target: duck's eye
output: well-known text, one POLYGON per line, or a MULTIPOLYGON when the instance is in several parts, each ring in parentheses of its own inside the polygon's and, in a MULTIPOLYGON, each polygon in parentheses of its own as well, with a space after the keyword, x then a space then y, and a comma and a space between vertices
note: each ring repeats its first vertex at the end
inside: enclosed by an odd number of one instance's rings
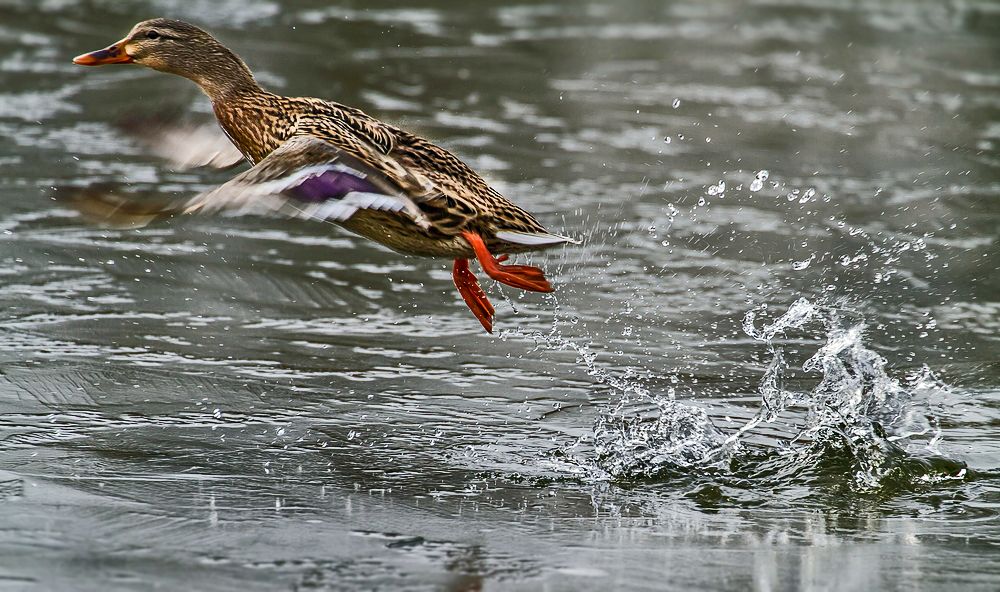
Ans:
POLYGON ((154 30, 155 31, 148 31, 146 34, 146 38, 152 40, 159 39, 161 36, 158 32, 154 30))

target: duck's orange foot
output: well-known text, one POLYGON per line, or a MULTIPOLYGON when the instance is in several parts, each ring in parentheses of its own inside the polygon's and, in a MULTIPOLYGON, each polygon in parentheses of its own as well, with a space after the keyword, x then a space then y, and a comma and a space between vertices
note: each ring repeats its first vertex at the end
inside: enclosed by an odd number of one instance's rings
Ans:
POLYGON ((495 310, 480 285, 477 279, 470 269, 467 259, 456 259, 454 263, 453 272, 454 283, 466 304, 488 332, 492 333, 493 321, 495 310))
POLYGON ((481 236, 475 232, 463 231, 462 235, 473 249, 480 264, 489 277, 507 285, 528 291, 543 292, 552 292, 553 288, 544 275, 543 271, 538 267, 523 265, 504 265, 500 264, 508 258, 504 255, 497 259, 491 254, 481 236))

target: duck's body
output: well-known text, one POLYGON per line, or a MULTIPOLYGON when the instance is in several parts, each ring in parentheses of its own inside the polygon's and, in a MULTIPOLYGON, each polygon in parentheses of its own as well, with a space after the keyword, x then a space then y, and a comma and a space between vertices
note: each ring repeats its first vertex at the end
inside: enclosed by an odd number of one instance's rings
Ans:
POLYGON ((137 63, 192 79, 208 95, 221 128, 253 167, 218 189, 187 200, 169 213, 209 212, 224 209, 259 209, 333 221, 356 233, 404 254, 455 259, 453 275, 460 293, 486 329, 491 332, 494 311, 468 267, 467 259, 477 257, 488 275, 506 284, 528 290, 545 292, 553 290, 538 267, 500 264, 507 257, 495 258, 490 253, 511 254, 547 248, 571 242, 569 238, 549 233, 531 214, 503 197, 452 153, 420 137, 380 121, 355 108, 315 98, 284 97, 261 89, 241 59, 204 31, 180 20, 155 19, 137 24, 126 38, 109 48, 75 58, 78 64, 137 63))
MULTIPOLYGON (((479 232, 491 252, 514 254, 538 250, 538 246, 502 240, 495 236, 498 229, 528 233, 548 234, 544 227, 529 213, 505 198, 490 186, 472 169, 450 152, 420 137, 380 121, 355 108, 311 97, 286 97, 263 91, 213 98, 213 109, 221 128, 250 163, 258 163, 294 136, 309 136, 324 140, 359 158, 364 158, 375 148, 413 174, 424 178, 443 194, 444 208, 423 232, 410 218, 402 214, 377 211, 361 211, 338 223, 351 231, 405 254, 428 257, 453 258, 472 258, 476 254, 459 232, 464 229, 479 232)), ((391 175, 391 168, 381 170, 391 175)), ((561 241, 547 246, 557 246, 561 241)))

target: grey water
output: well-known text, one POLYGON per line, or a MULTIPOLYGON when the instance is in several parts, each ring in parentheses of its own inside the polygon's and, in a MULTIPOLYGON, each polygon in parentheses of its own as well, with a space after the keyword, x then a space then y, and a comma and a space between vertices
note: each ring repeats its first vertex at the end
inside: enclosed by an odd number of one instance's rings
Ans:
POLYGON ((0 0, 0 486, 0 590, 998 590, 1000 584, 1000 5, 986 1, 543 1, 518 3, 110 0, 0 0), (209 103, 189 82, 135 67, 77 68, 70 58, 120 39, 136 21, 155 16, 182 18, 206 27, 245 58, 265 85, 280 93, 337 99, 419 133, 451 149, 553 229, 584 239, 583 245, 528 258, 546 269, 558 290, 547 297, 486 284, 497 307, 497 334, 485 335, 452 286, 448 262, 404 257, 325 224, 253 217, 176 220, 139 230, 100 229, 52 199, 52 188, 113 182, 183 195, 223 182, 233 171, 173 171, 120 129, 121 118, 178 114, 193 122, 211 121, 209 103))

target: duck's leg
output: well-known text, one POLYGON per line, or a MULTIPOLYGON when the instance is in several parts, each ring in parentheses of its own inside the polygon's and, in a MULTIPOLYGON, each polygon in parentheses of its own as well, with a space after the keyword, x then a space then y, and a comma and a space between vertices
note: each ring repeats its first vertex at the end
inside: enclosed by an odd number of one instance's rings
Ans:
POLYGON ((489 251, 485 243, 480 235, 471 231, 463 231, 462 235, 473 249, 479 262, 486 273, 492 278, 507 285, 529 291, 544 292, 552 292, 553 288, 544 276, 544 272, 538 267, 523 265, 501 265, 502 261, 506 260, 506 255, 496 259, 489 251))
POLYGON ((475 276, 471 271, 467 259, 455 259, 453 269, 453 280, 459 292, 470 309, 488 332, 492 333, 493 318, 496 311, 489 301, 475 276))

